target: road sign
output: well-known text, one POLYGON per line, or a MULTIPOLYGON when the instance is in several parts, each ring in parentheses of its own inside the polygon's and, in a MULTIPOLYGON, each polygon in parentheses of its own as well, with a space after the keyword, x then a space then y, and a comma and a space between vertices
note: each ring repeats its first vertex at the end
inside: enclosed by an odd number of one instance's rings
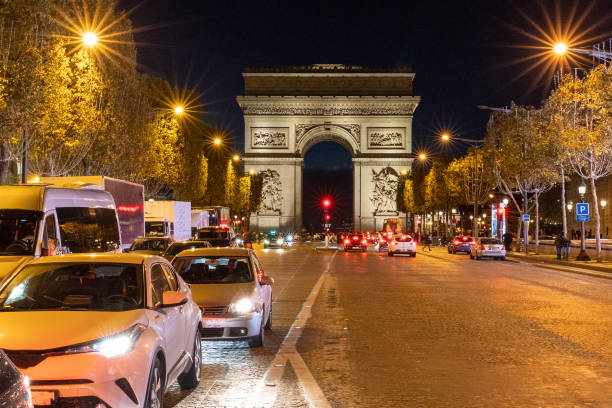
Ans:
POLYGON ((588 216, 589 214, 589 204, 587 203, 576 203, 576 212, 577 216, 579 215, 586 216, 584 215, 588 216))
POLYGON ((576 221, 579 222, 589 222, 590 220, 590 218, 588 214, 586 215, 582 215, 576 214, 576 221))
POLYGON ((529 222, 530 220, 530 215, 528 214, 523 214, 523 222, 529 222))

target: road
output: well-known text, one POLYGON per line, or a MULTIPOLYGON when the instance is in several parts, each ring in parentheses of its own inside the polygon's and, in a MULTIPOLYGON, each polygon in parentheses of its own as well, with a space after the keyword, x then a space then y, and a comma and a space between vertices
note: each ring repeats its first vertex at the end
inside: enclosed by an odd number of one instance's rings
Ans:
POLYGON ((371 251, 367 253, 322 252, 305 243, 290 250, 258 250, 267 274, 274 277, 274 328, 267 334, 265 348, 250 350, 245 342, 203 342, 203 378, 199 388, 182 393, 175 384, 166 396, 165 407, 240 407, 263 406, 286 407, 328 406, 339 407, 484 406, 612 406, 612 281, 593 277, 539 268, 533 265, 507 261, 473 261, 464 255, 449 255, 442 247, 413 258, 391 257, 371 251), (303 323, 309 317, 304 327, 295 321, 300 316, 303 323), (284 340, 292 325, 291 336, 284 340))

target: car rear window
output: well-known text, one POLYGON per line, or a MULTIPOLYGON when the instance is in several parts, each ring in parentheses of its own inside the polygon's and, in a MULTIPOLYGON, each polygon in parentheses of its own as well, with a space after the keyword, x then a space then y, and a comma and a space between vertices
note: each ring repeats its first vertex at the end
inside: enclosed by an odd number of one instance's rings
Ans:
POLYGON ((491 238, 489 239, 482 239, 481 242, 482 244, 497 245, 497 244, 501 245, 501 241, 497 239, 491 238))
POLYGON ((412 238, 408 236, 397 238, 399 239, 396 239, 400 242, 411 242, 412 240, 412 238))
POLYGON ((209 247, 209 243, 205 241, 199 241, 201 242, 193 241, 195 242, 181 243, 175 243, 169 246, 166 252, 166 255, 175 255, 184 250, 196 248, 202 248, 209 247))

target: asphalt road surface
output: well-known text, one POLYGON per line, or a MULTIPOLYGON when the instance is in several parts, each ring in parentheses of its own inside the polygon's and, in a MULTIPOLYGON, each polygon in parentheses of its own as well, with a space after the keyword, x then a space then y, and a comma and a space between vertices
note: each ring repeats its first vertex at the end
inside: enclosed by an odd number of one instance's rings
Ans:
POLYGON ((408 407, 593 406, 612 407, 612 281, 509 261, 471 261, 467 255, 449 255, 442 247, 426 253, 419 252, 416 258, 386 256, 371 250, 367 253, 323 252, 306 243, 291 249, 258 251, 267 274, 275 278, 273 293, 273 329, 267 333, 264 348, 250 349, 245 342, 203 342, 203 378, 199 388, 184 393, 174 384, 166 397, 164 406, 177 407, 408 407))

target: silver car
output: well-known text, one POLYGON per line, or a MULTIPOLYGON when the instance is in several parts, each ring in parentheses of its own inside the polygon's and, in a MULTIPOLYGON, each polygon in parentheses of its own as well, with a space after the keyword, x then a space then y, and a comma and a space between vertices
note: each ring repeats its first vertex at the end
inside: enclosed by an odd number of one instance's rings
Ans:
POLYGON ((489 258, 505 260, 506 252, 505 248, 503 244, 499 239, 495 238, 482 237, 477 240, 476 244, 472 245, 470 249, 470 258, 477 260, 484 258, 489 258))

